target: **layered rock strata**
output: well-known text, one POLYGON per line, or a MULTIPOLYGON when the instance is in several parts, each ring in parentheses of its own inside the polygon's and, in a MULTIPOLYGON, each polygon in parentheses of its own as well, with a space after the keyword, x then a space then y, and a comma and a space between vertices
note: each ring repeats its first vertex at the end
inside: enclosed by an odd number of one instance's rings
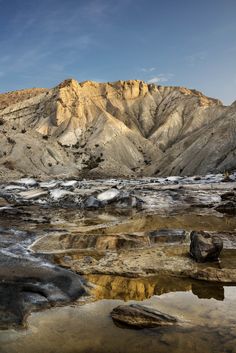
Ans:
POLYGON ((80 83, 70 78, 50 90, 37 89, 18 91, 0 95, 0 177, 4 179, 8 177, 14 178, 24 174, 36 176, 42 178, 49 175, 99 177, 115 176, 120 177, 167 175, 183 175, 204 174, 210 172, 222 172, 236 168, 235 156, 236 150, 235 132, 236 128, 236 105, 225 106, 218 100, 206 97, 200 92, 180 87, 162 87, 140 81, 121 81, 110 83, 99 83, 88 81, 80 83))

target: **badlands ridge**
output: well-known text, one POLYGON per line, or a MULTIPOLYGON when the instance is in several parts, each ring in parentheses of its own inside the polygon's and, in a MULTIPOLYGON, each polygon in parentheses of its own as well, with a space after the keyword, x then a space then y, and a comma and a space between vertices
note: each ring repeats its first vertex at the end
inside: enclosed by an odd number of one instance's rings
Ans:
POLYGON ((114 177, 129 177, 183 175, 192 175, 223 172, 236 169, 236 103, 225 107, 219 100, 210 98, 197 91, 179 87, 164 87, 135 80, 110 83, 99 83, 88 81, 79 83, 71 78, 51 89, 32 89, 0 94, 0 179, 6 179, 29 175, 41 178, 47 178, 51 176, 72 176, 93 178, 114 177))

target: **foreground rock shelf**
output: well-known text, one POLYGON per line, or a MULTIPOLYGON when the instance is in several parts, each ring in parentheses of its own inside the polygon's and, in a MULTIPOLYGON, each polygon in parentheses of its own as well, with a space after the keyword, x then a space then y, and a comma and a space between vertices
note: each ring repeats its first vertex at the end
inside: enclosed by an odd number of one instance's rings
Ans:
MULTIPOLYGON (((105 274, 127 276, 131 277, 148 276, 156 274, 161 275, 172 276, 197 279, 207 281, 227 283, 236 283, 236 269, 231 267, 221 268, 220 262, 199 264, 189 257, 189 246, 172 246, 169 248, 165 246, 160 246, 156 248, 125 250, 118 253, 115 252, 109 253, 97 261, 93 256, 83 256, 75 253, 71 255, 68 252, 68 256, 57 254, 55 256, 57 263, 81 274, 105 274)), ((227 259, 228 255, 232 251, 235 258, 236 250, 225 250, 222 256, 227 259)))

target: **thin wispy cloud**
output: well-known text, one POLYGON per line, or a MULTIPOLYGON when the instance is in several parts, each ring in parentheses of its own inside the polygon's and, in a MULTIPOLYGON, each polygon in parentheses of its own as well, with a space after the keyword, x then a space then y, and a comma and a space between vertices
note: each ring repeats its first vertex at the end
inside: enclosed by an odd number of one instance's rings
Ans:
POLYGON ((149 73, 157 70, 155 69, 157 68, 153 67, 147 68, 149 67, 145 68, 142 68, 141 71, 147 73, 149 73))
POLYGON ((172 74, 160 74, 158 75, 153 77, 148 80, 148 83, 153 83, 155 84, 168 82, 174 75, 172 74))
POLYGON ((187 7, 184 0, 174 2, 151 0, 147 3, 140 0, 46 0, 35 1, 23 0, 0 0, 0 70, 1 74, 0 87, 1 92, 34 86, 49 87, 68 77, 73 77, 81 81, 94 78, 105 78, 109 81, 131 79, 139 79, 160 84, 165 83, 195 88, 201 90, 208 95, 218 97, 226 102, 235 101, 235 89, 234 76, 236 56, 235 45, 236 24, 235 20, 236 2, 232 0, 227 3, 221 0, 215 0, 213 12, 211 1, 200 0, 196 3, 191 1, 187 7), (175 76, 171 76, 169 72, 174 72, 175 76))

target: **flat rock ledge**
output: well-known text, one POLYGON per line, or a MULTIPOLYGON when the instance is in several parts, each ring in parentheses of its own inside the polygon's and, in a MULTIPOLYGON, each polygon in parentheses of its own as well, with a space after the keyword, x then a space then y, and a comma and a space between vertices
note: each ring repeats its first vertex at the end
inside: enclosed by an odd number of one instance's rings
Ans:
POLYGON ((82 275, 95 274, 99 274, 116 275, 128 277, 139 277, 157 275, 170 276, 197 279, 205 281, 228 283, 236 283, 236 268, 221 268, 221 261, 228 257, 228 249, 224 250, 219 262, 212 262, 198 263, 189 256, 189 245, 179 245, 167 247, 159 244, 159 247, 138 249, 127 249, 117 252, 108 252, 101 259, 88 261, 88 256, 84 259, 77 259, 64 261, 64 254, 54 254, 56 262, 63 266, 71 268, 74 271, 82 275))
POLYGON ((175 317, 161 312, 155 309, 145 306, 137 304, 133 304, 129 305, 121 305, 113 309, 111 313, 111 316, 114 322, 119 325, 123 325, 127 327, 139 329, 145 328, 149 328, 171 326, 176 325, 178 321, 175 317))

